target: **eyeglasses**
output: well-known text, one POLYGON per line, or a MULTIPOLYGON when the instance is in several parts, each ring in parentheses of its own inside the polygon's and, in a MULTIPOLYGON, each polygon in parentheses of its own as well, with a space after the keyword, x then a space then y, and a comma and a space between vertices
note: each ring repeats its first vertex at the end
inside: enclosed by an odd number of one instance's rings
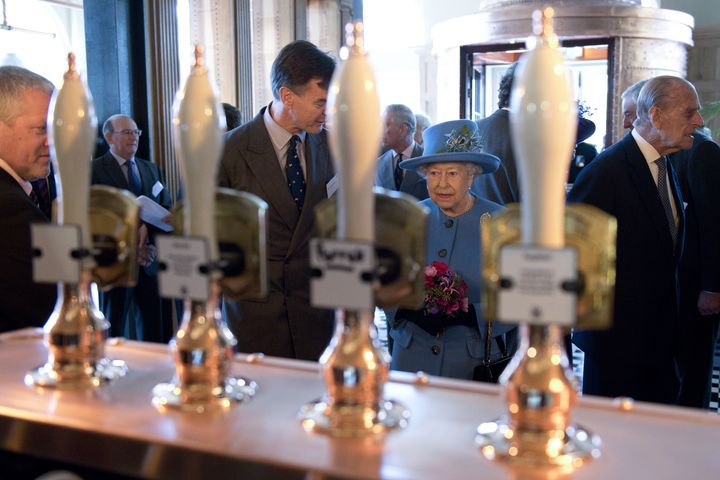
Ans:
POLYGON ((138 129, 125 129, 120 131, 114 132, 112 133, 115 133, 128 136, 131 135, 141 136, 142 134, 142 130, 138 129))

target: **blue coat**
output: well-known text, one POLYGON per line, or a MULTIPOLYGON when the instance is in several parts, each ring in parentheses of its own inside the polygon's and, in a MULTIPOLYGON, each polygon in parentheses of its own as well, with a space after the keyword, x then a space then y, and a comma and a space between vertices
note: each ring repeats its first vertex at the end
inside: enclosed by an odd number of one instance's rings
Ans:
MULTIPOLYGON (((471 210, 457 217, 448 217, 429 198, 421 203, 429 208, 426 264, 438 261, 446 263, 468 283, 468 297, 476 312, 477 328, 459 325, 446 328, 443 335, 437 337, 431 335, 411 321, 394 318, 395 312, 387 312, 392 326, 390 332, 394 340, 391 369, 408 371, 421 371, 430 374, 471 380, 474 368, 482 362, 484 355, 484 335, 487 327, 481 317, 480 299, 481 295, 481 254, 480 219, 483 214, 499 212, 503 207, 499 204, 476 197, 474 206, 471 210)), ((516 326, 494 323, 493 334, 498 335, 505 333, 516 326)), ((500 358, 500 352, 493 349, 492 358, 500 358)))

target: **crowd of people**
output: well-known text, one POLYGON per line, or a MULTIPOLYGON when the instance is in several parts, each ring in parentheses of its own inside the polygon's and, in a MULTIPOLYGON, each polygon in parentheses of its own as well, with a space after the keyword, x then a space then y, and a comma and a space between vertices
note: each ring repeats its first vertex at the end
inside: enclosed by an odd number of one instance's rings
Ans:
MULTIPOLYGON (((717 338, 720 303, 720 189, 720 147, 703 133, 699 99, 693 85, 678 77, 658 76, 638 83, 621 94, 626 136, 598 154, 569 159, 572 186, 567 201, 592 204, 617 218, 617 272, 613 326, 605 332, 575 331, 571 339, 584 353, 584 393, 700 407, 707 406, 714 344, 717 338)), ((411 195, 429 209, 426 257, 431 273, 447 272, 462 286, 457 304, 445 311, 426 304, 419 310, 387 309, 392 368, 465 379, 477 379, 482 361, 508 357, 517 347, 517 327, 498 323, 490 330, 481 313, 480 223, 522 197, 509 124, 509 101, 515 69, 513 64, 500 83, 498 110, 480 121, 454 120, 431 125, 428 118, 399 103, 387 106, 383 115, 383 152, 377 160, 376 185, 411 195)), ((268 297, 259 301, 223 301, 223 314, 237 339, 240 351, 316 361, 329 343, 335 324, 332 311, 313 308, 310 302, 308 248, 313 232, 313 208, 328 195, 327 187, 335 175, 324 127, 329 84, 335 69, 335 60, 308 41, 294 41, 280 51, 271 68, 272 101, 245 125, 229 124, 217 185, 256 194, 267 202, 268 297)), ((21 67, 0 67, 0 280, 0 331, 44 324, 56 303, 56 287, 33 283, 29 224, 51 221, 47 198, 54 195, 46 126, 52 83, 21 67)), ((137 287, 116 289, 103 295, 102 308, 111 322, 113 336, 134 333, 142 340, 168 342, 175 328, 158 293, 154 228, 144 224, 139 246, 139 279, 137 287), (139 310, 140 323, 130 330, 135 310, 139 310)), ((92 183, 114 186, 150 198, 169 209, 172 199, 156 164, 135 156, 142 133, 132 118, 119 113, 106 119, 101 132, 110 150, 92 161, 92 183)), ((596 130, 593 123, 580 115, 576 142, 579 146, 596 130)))

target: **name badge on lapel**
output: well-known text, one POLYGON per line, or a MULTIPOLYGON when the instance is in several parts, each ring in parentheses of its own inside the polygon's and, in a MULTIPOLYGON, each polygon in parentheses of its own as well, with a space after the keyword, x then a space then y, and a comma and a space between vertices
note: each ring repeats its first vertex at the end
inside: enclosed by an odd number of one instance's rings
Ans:
POLYGON ((336 192, 339 186, 339 180, 337 175, 335 175, 326 185, 327 198, 331 198, 336 192))
POLYGON ((164 187, 160 181, 158 181, 153 185, 152 190, 152 195, 155 197, 157 197, 163 189, 164 187))

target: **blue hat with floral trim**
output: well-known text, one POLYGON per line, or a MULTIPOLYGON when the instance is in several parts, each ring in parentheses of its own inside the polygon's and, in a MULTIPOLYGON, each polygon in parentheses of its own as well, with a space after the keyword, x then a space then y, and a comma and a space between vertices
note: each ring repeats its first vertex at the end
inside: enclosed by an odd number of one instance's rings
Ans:
POLYGON ((467 162, 475 164, 481 168, 483 174, 495 172, 500 164, 499 158, 491 154, 483 153, 476 122, 466 119, 461 120, 455 120, 439 123, 427 128, 423 133, 424 147, 424 152, 422 156, 408 159, 401 162, 400 166, 405 169, 415 171, 421 166, 441 162, 467 162))

